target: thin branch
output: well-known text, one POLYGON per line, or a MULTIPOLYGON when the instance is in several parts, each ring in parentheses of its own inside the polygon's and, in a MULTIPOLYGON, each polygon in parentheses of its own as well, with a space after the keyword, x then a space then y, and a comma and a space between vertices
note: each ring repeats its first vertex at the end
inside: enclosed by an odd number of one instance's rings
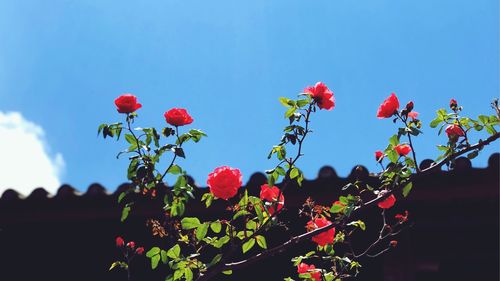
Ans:
MULTIPOLYGON (((334 223, 294 237, 280 245, 260 253, 247 259, 231 263, 225 264, 222 270, 229 270, 242 268, 261 260, 283 252, 288 248, 302 241, 303 241, 337 226, 337 224, 334 223)), ((422 176, 429 173, 445 164, 445 163, 470 151, 487 145, 500 138, 500 133, 496 133, 487 139, 451 155, 434 165, 426 169, 422 170, 418 176, 422 176)), ((395 190, 392 190, 387 192, 382 196, 376 198, 354 209, 351 216, 361 211, 374 205, 390 196, 395 190)))

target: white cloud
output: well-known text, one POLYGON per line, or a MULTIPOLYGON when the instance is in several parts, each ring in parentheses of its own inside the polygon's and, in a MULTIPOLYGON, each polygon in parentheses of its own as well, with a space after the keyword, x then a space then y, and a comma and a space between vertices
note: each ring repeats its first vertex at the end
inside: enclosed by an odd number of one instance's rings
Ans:
POLYGON ((0 111, 0 193, 9 188, 11 188, 24 195, 29 195, 34 188, 43 187, 52 194, 58 189, 61 183, 60 179, 64 170, 65 164, 64 160, 61 154, 57 153, 52 158, 49 154, 48 146, 45 141, 43 128, 34 123, 27 120, 18 112, 10 112, 4 113, 0 111))

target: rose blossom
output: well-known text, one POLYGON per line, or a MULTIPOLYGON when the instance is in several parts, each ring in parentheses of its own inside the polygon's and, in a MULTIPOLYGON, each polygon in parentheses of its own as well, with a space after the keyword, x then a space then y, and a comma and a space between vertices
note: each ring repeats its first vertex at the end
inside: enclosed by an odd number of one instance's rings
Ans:
POLYGON ((309 273, 314 280, 317 281, 321 281, 321 274, 317 269, 316 271, 315 265, 309 265, 305 263, 299 263, 297 267, 297 271, 300 275, 301 274, 309 273))
POLYGON ((319 108, 322 109, 330 110, 334 108, 335 104, 335 100, 332 91, 328 89, 328 87, 322 82, 318 82, 313 86, 309 86, 303 90, 305 93, 309 94, 318 105, 319 108))
POLYGON ((395 196, 392 193, 391 195, 382 201, 378 203, 378 207, 384 209, 388 209, 392 207, 395 204, 396 200, 395 196))
POLYGON ((166 122, 171 125, 174 126, 182 126, 190 124, 193 122, 193 118, 187 113, 186 109, 178 108, 174 108, 164 113, 164 117, 166 118, 166 122))
POLYGON ((397 153, 401 156, 405 156, 412 151, 411 147, 409 145, 405 144, 400 144, 394 147, 394 148, 397 153))
POLYGON ((377 117, 381 119, 384 118, 389 118, 393 116, 397 111, 399 108, 399 101, 397 97, 394 93, 390 93, 392 94, 382 103, 378 109, 377 113, 377 117))
MULTIPOLYGON (((324 246, 328 244, 332 244, 334 242, 335 232, 335 228, 330 228, 330 229, 312 237, 312 241, 316 243, 320 246, 324 246)), ((331 222, 326 219, 322 217, 320 218, 316 218, 313 223, 313 221, 309 221, 307 224, 307 228, 312 231, 313 230, 327 226, 332 224, 331 222)))
POLYGON ((115 99, 115 104, 119 113, 131 113, 142 107, 141 103, 137 103, 137 97, 131 94, 124 94, 115 99))
POLYGON ((136 254, 141 255, 144 253, 144 248, 142 247, 138 247, 135 252, 136 254))
POLYGON ((208 175, 207 185, 208 185, 211 193, 215 196, 222 199, 227 200, 235 196, 242 184, 242 177, 241 173, 239 169, 234 169, 230 167, 226 166, 217 167, 213 172, 208 175))
POLYGON ((459 126, 455 124, 451 124, 453 125, 448 125, 445 130, 446 133, 449 138, 450 138, 454 136, 464 136, 465 134, 462 128, 459 126))
POLYGON ((277 211, 280 211, 284 205, 284 196, 280 191, 279 187, 274 186, 270 188, 266 183, 261 186, 260 197, 261 200, 265 200, 272 203, 268 208, 269 215, 273 215, 275 211, 275 203, 279 194, 279 200, 277 206, 277 211))
POLYGON ((375 158, 377 162, 381 162, 382 161, 384 157, 384 153, 383 152, 379 150, 380 151, 376 151, 375 154, 375 158))

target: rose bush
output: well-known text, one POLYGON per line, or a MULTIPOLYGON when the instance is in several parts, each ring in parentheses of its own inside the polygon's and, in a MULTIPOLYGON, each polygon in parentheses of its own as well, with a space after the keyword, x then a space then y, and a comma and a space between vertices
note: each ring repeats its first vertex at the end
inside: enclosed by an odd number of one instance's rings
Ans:
POLYGON ((304 233, 289 237, 287 241, 269 246, 266 237, 270 231, 286 226, 280 215, 286 209, 285 198, 288 189, 301 187, 305 176, 297 165, 303 154, 303 144, 312 131, 310 127, 313 114, 321 109, 332 110, 335 106, 334 94, 323 82, 308 87, 295 99, 280 97, 280 102, 285 108, 286 125, 281 138, 267 156, 277 163, 265 171, 268 183, 261 186, 259 196, 252 196, 247 189, 242 188, 242 175, 239 169, 221 165, 207 176, 208 189, 198 198, 184 168, 176 160, 187 157, 183 145, 187 142, 198 142, 208 135, 198 129, 185 129, 193 120, 186 109, 174 108, 164 113, 168 125, 160 130, 147 127, 131 128, 139 116, 135 111, 142 106, 132 94, 124 94, 114 101, 119 113, 126 114, 125 121, 99 125, 98 131, 105 137, 120 139, 123 131, 128 147, 117 155, 128 155, 127 176, 131 183, 131 188, 121 193, 117 199, 122 207, 121 221, 125 222, 135 205, 129 194, 136 193, 152 200, 160 199, 163 205, 156 216, 147 220, 146 225, 151 228, 154 244, 147 251, 132 241, 126 242, 120 236, 114 240, 123 257, 112 264, 110 269, 119 268, 127 271, 129 280, 131 279, 130 260, 145 253, 153 270, 161 266, 167 273, 165 281, 186 280, 218 280, 220 274, 230 275, 232 271, 272 257, 304 241, 310 241, 310 250, 291 259, 297 270, 297 277, 286 277, 285 280, 341 281, 355 277, 361 268, 360 259, 380 256, 398 245, 398 241, 392 239, 408 226, 409 213, 393 214, 393 207, 410 194, 413 187, 412 181, 416 175, 429 173, 446 165, 452 170, 456 158, 462 155, 472 158, 476 157, 482 148, 500 138, 496 128, 499 124, 500 112, 498 102, 494 102, 495 115, 481 115, 476 119, 461 115, 462 108, 454 98, 449 103, 450 112, 439 108, 429 127, 440 128, 438 134, 444 129, 447 137, 438 148, 441 154, 430 167, 423 169, 418 167, 413 139, 421 134, 422 124, 411 100, 401 111, 398 98, 393 92, 377 109, 377 118, 392 118, 397 127, 395 134, 390 137, 386 148, 375 152, 375 160, 382 170, 376 174, 381 184, 377 186, 371 186, 359 179, 339 188, 343 194, 329 206, 322 206, 309 197, 299 210, 298 219, 304 219, 304 233), (364 210, 378 205, 382 223, 372 243, 360 251, 352 237, 356 232, 365 235, 364 210), (209 209, 218 198, 225 207, 219 218, 206 221, 184 215, 192 200, 200 200, 209 209), (470 143, 473 131, 486 131, 490 137, 481 139, 475 144, 470 143), (169 154, 170 160, 165 167, 160 166, 160 159, 169 154), (159 189, 165 193, 164 198, 157 198, 159 189))

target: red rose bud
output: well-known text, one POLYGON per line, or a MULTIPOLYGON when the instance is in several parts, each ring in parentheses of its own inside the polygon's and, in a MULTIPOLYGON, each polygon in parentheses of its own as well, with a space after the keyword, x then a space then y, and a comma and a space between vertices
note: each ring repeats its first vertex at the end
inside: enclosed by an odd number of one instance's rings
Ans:
POLYGON ((399 108, 399 101, 397 97, 394 93, 390 93, 392 94, 379 106, 379 108, 377 112, 377 116, 379 119, 392 117, 397 111, 399 108))
POLYGON ((136 254, 141 255, 144 253, 144 248, 142 247, 138 247, 135 252, 136 254))
POLYGON ((267 184, 263 184, 261 187, 260 195, 260 199, 264 201, 270 202, 268 209, 269 215, 273 215, 275 211, 275 207, 278 196, 279 194, 279 199, 276 207, 277 211, 280 211, 284 205, 284 195, 281 193, 279 188, 275 186, 271 187, 270 188, 267 184))
POLYGON ((394 150, 401 156, 405 156, 412 151, 411 147, 409 145, 405 144, 401 144, 396 146, 395 145, 394 150))
POLYGON ((384 209, 388 209, 392 207, 395 204, 396 200, 395 196, 392 193, 391 195, 382 201, 378 203, 378 207, 384 209))
POLYGON ((450 107, 453 111, 458 105, 458 104, 456 100, 455 99, 451 99, 450 102, 450 107))
POLYGON ((135 242, 131 241, 127 243, 127 247, 131 249, 134 249, 135 247, 135 242))
POLYGON ((459 126, 455 124, 451 124, 453 125, 448 125, 445 130, 446 133, 449 138, 454 137, 464 136, 465 134, 465 133, 460 126, 459 126))
POLYGON ((396 247, 398 243, 399 242, 395 240, 391 240, 393 241, 390 241, 390 246, 392 247, 396 247))
POLYGON ((222 199, 227 200, 233 197, 237 194, 238 190, 242 185, 242 175, 239 169, 234 169, 230 167, 226 166, 217 167, 213 172, 208 175, 207 184, 209 187, 210 191, 214 196, 222 199))
POLYGON ((303 263, 301 263, 297 265, 297 273, 302 274, 309 273, 314 280, 317 281, 321 281, 321 275, 320 271, 316 270, 315 265, 310 265, 303 263))
POLYGON ((385 156, 383 152, 379 150, 380 151, 376 151, 375 154, 375 159, 377 162, 381 162, 383 160, 384 156, 385 156))
MULTIPOLYGON (((328 244, 332 244, 334 242, 335 232, 335 228, 332 228, 328 230, 312 237, 312 241, 316 243, 320 246, 324 246, 328 244)), ((326 219, 322 217, 321 218, 317 218, 313 221, 309 221, 307 224, 307 228, 311 231, 315 230, 315 229, 324 227, 332 224, 331 222, 326 219)))
POLYGON ((328 88, 325 84, 321 82, 317 82, 314 86, 310 86, 305 89, 304 90, 305 93, 310 95, 313 100, 317 103, 319 108, 322 109, 330 110, 334 108, 335 104, 335 99, 332 91, 328 89, 328 88))
POLYGON ((117 238, 116 236, 116 246, 119 247, 123 247, 124 245, 124 241, 122 237, 118 236, 117 238))
POLYGON ((178 108, 174 108, 164 113, 164 117, 165 117, 167 123, 173 126, 182 126, 190 124, 193 122, 193 118, 187 113, 186 109, 178 108))
POLYGON ((414 107, 414 103, 411 101, 407 103, 406 108, 408 112, 411 112, 412 111, 414 107))
POLYGON ((119 113, 131 113, 142 107, 141 103, 137 103, 137 97, 131 94, 124 94, 115 99, 115 104, 119 113))

